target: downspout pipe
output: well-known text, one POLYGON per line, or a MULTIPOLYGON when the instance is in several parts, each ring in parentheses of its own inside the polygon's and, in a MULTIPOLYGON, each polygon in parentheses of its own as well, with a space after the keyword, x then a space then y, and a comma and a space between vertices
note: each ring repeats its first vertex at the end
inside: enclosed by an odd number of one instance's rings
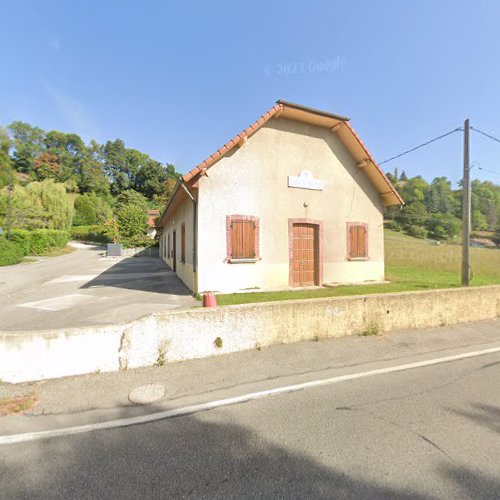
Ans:
POLYGON ((197 213, 197 204, 196 200, 188 189, 183 181, 181 179, 181 186, 184 190, 190 199, 193 205, 193 248, 192 252, 193 258, 193 273, 197 273, 197 213))

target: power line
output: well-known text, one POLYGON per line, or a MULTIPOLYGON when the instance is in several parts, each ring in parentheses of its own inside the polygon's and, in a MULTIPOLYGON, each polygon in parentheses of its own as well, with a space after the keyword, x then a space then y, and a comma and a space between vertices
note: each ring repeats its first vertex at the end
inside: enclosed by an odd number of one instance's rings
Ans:
POLYGON ((491 170, 480 166, 477 166, 478 169, 489 173, 497 176, 500 177, 500 172, 491 170))
POLYGON ((460 127, 457 128, 440 136, 439 136, 432 139, 417 146, 403 152, 397 155, 378 163, 380 165, 384 164, 393 160, 401 157, 414 151, 430 144, 448 136, 456 132, 464 130, 460 127))
POLYGON ((484 132, 476 128, 471 126, 470 128, 476 132, 496 142, 500 143, 500 139, 499 139, 494 136, 484 132))

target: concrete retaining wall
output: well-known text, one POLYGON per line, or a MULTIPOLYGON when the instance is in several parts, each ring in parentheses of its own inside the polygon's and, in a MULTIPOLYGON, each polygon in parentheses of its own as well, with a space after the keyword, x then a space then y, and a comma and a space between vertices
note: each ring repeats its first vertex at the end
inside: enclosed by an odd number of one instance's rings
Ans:
POLYGON ((249 304, 208 309, 199 308, 147 316, 128 324, 105 327, 78 328, 54 332, 5 333, 0 335, 0 379, 7 382, 19 382, 101 371, 109 371, 153 365, 158 362, 170 362, 227 353, 270 345, 319 338, 360 334, 366 331, 383 332, 399 329, 441 326, 500 317, 500 286, 481 287, 387 294, 249 304), (219 337, 223 346, 217 347, 214 341, 219 337))

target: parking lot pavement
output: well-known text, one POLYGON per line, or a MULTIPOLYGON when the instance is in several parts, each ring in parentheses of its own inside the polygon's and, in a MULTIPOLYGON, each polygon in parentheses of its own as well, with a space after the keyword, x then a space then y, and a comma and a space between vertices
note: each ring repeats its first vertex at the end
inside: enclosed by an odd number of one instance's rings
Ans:
POLYGON ((26 331, 117 323, 134 320, 148 313, 193 307, 196 303, 190 291, 160 258, 150 257, 138 257, 120 258, 106 257, 103 248, 82 245, 72 253, 58 257, 43 258, 36 262, 0 268, 0 331, 26 331))

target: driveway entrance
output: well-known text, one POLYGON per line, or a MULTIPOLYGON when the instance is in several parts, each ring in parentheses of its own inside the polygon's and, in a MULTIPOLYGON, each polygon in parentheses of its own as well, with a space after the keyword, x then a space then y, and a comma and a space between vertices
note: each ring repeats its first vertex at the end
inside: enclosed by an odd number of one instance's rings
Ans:
POLYGON ((142 257, 116 258, 104 256, 104 248, 80 245, 74 253, 58 257, 43 258, 38 262, 0 268, 1 293, 0 298, 0 331, 38 330, 124 322, 133 320, 150 313, 189 308, 197 304, 190 291, 171 269, 159 257, 142 257))

